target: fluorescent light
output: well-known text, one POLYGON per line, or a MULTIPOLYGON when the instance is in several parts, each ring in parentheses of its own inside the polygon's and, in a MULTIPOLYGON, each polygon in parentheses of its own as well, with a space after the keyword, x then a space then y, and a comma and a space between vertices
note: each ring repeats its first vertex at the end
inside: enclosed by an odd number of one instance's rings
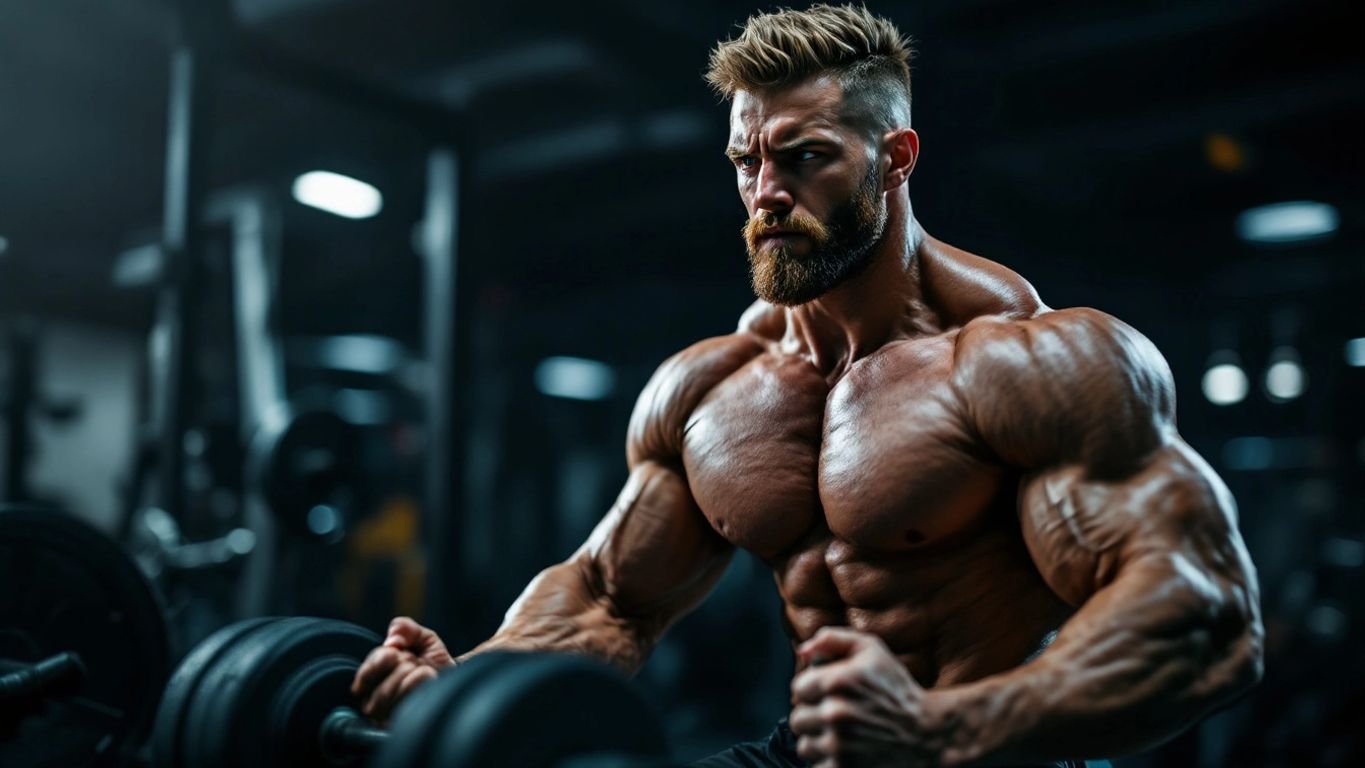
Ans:
POLYGON ((1348 365, 1355 367, 1365 367, 1365 337, 1348 340, 1345 346, 1345 357, 1348 365))
POLYGON ((9 242, 6 237, 0 236, 0 255, 3 255, 7 250, 9 246, 9 242))
POLYGON ((1215 405, 1231 405, 1242 401, 1246 396, 1249 384, 1246 374, 1238 365, 1230 363, 1212 365, 1205 373, 1202 380, 1202 389, 1206 398, 1215 405))
POLYGON ((539 363, 534 374, 535 383, 540 392, 549 396, 582 400, 601 400, 610 396, 616 389, 616 376, 614 370, 604 363, 580 358, 559 356, 546 358, 539 363))
POLYGON ((383 203, 382 195, 378 189, 363 181, 328 171, 311 171, 298 176, 293 183, 292 193, 297 202, 347 218, 360 219, 372 217, 381 211, 383 203))
POLYGON ((1323 237, 1332 233, 1338 228, 1339 220, 1338 212, 1333 206, 1323 203, 1308 201, 1291 201, 1262 206, 1245 211, 1237 217, 1236 230, 1239 237, 1249 242, 1275 244, 1305 241, 1323 237))

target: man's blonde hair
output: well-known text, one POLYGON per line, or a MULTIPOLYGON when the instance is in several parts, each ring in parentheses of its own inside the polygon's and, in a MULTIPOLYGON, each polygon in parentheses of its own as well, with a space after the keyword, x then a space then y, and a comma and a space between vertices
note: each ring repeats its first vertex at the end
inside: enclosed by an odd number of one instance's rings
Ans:
POLYGON ((843 89, 847 114, 855 120, 869 120, 883 128, 908 127, 911 92, 909 63, 913 55, 909 40, 888 20, 874 15, 863 6, 834 6, 819 3, 803 11, 787 9, 750 16, 738 38, 719 43, 711 53, 706 79, 726 100, 732 98, 737 91, 772 91, 795 85, 822 74, 834 75, 843 89))

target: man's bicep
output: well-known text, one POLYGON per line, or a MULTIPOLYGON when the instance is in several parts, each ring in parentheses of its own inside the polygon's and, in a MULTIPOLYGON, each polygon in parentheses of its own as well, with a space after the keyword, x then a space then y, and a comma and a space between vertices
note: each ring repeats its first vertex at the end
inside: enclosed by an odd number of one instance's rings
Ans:
POLYGON ((1165 571, 1236 610, 1254 611, 1255 575, 1237 529, 1235 507, 1229 492, 1205 462, 1177 436, 1172 436, 1158 449, 1148 454, 1135 471, 1126 477, 1097 479, 1081 464, 1033 473, 1022 483, 1019 501, 1021 526, 1028 548, 1046 581, 1058 594, 1073 605, 1079 605, 1113 582, 1124 570, 1147 569, 1165 571))
POLYGON ((661 462, 646 460, 636 463, 619 497, 576 556, 591 572, 594 587, 622 619, 658 624, 659 631, 700 602, 722 575, 734 549, 712 529, 696 503, 680 470, 661 462))

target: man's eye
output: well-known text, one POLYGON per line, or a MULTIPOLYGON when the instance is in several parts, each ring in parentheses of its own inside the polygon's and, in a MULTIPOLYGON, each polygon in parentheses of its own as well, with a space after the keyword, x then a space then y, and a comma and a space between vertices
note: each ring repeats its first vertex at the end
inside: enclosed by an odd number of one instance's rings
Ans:
POLYGON ((797 159, 800 161, 807 161, 815 159, 819 157, 820 153, 810 150, 800 150, 797 154, 797 159))
POLYGON ((758 163, 757 158, 750 155, 738 157, 736 163, 737 166, 744 169, 750 169, 756 167, 758 163))

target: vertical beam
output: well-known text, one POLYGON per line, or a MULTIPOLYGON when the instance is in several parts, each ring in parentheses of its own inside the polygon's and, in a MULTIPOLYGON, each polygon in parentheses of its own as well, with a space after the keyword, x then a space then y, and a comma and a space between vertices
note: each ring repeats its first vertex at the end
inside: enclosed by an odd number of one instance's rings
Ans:
POLYGON ((426 620, 437 627, 451 629, 460 627, 456 597, 462 574, 462 510, 460 504, 455 407, 457 401, 456 382, 457 259, 459 188, 460 179, 458 158, 452 149, 435 145, 428 154, 426 207, 423 221, 424 299, 424 343, 427 366, 426 421, 427 445, 423 509, 428 568, 426 620))
MULTIPOLYGON (((258 434, 279 435, 288 414, 282 341, 275 323, 283 227, 275 199, 262 191, 250 190, 223 195, 210 205, 210 219, 230 221, 232 242, 230 263, 233 280, 233 305, 240 408, 239 417, 242 444, 253 448, 258 434)), ((241 497, 245 525, 255 534, 255 546, 247 556, 237 594, 237 616, 250 617, 287 611, 288 590, 280 590, 276 575, 281 547, 279 527, 263 492, 262 463, 249 455, 245 463, 241 497)))
POLYGON ((183 437, 194 398, 194 312, 198 305, 199 259, 198 216, 203 185, 202 160, 207 137, 204 122, 206 80, 202 63, 191 44, 182 44, 172 53, 169 91, 162 242, 163 272, 157 300, 152 363, 152 417, 156 435, 158 484, 155 504, 178 518, 183 502, 183 437))

